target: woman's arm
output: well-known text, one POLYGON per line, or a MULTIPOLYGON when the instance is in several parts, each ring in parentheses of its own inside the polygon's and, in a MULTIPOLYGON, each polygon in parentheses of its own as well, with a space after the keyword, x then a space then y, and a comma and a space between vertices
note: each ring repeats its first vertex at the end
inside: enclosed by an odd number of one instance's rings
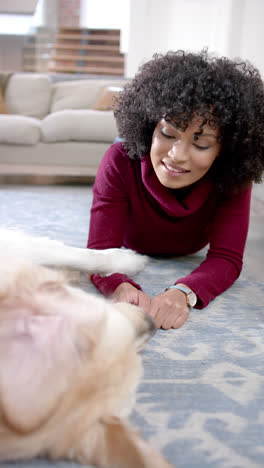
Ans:
MULTIPOLYGON (((87 247, 93 249, 120 248, 123 244, 123 237, 124 227, 128 213, 129 207, 128 186, 129 180, 133 175, 128 157, 124 153, 121 144, 115 144, 109 148, 104 157, 99 168, 93 188, 93 201, 91 211, 89 235, 87 247)), ((129 283, 139 290, 141 289, 139 285, 125 275, 117 273, 106 277, 98 275, 92 275, 91 280, 97 289, 104 295, 109 296, 123 282, 129 283)))
POLYGON ((178 279, 176 283, 184 283, 196 293, 198 297, 197 308, 204 308, 210 301, 230 287, 238 277, 241 271, 243 263, 243 255, 248 232, 250 209, 251 194, 252 186, 246 189, 241 190, 231 198, 221 201, 218 206, 210 230, 210 246, 205 260, 190 274, 184 277, 178 279))
MULTIPOLYGON (((229 200, 222 201, 216 212, 211 228, 210 241, 210 247, 205 261, 190 274, 177 280, 176 284, 182 283, 196 293, 198 297, 197 308, 203 308, 213 299, 232 285, 239 275, 242 268, 243 255, 248 229, 251 192, 251 188, 241 192, 229 200)), ((153 297, 150 304, 149 313, 154 320, 157 326, 165 329, 172 328, 178 328, 188 319, 189 313, 185 294, 177 289, 169 289, 153 297)))

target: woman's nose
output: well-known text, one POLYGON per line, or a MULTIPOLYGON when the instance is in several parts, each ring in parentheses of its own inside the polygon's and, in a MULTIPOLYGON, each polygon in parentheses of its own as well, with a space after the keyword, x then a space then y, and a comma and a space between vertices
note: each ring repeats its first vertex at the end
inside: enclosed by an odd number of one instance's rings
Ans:
POLYGON ((168 156, 174 160, 184 160, 188 159, 188 149, 186 144, 181 141, 178 141, 173 144, 168 152, 168 156))

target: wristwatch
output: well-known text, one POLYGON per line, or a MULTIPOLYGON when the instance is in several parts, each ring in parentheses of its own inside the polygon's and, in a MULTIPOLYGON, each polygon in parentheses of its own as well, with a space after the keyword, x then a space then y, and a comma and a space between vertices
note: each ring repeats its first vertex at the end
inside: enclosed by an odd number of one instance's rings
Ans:
POLYGON ((177 289, 185 293, 186 295, 187 305, 191 308, 192 308, 196 305, 197 301, 197 297, 196 295, 191 289, 184 285, 184 286, 180 284, 175 284, 177 285, 174 285, 167 287, 165 291, 171 289, 177 289))

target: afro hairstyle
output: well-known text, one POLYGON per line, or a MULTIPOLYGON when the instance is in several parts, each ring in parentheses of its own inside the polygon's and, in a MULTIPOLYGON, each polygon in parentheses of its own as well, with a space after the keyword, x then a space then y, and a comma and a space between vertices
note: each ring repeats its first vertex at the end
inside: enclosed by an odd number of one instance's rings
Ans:
POLYGON ((187 53, 183 51, 169 52, 165 54, 155 54, 152 59, 140 67, 134 78, 126 84, 117 101, 114 113, 120 137, 124 140, 124 145, 130 158, 139 158, 150 152, 153 132, 158 122, 164 117, 173 125, 184 130, 195 116, 203 117, 203 122, 199 131, 206 124, 219 129, 221 149, 210 170, 211 176, 221 191, 229 191, 247 185, 253 181, 257 183, 261 182, 264 169, 264 87, 259 71, 248 62, 238 60, 232 61, 225 57, 220 58, 210 57, 207 50, 203 49, 200 53, 187 53))

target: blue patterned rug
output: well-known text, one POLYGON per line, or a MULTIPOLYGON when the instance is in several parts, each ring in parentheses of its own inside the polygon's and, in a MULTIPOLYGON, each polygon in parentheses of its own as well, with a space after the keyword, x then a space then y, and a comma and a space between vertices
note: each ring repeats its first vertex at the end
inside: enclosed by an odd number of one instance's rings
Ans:
MULTIPOLYGON (((145 374, 138 390, 137 402, 131 419, 142 435, 163 452, 170 462, 179 468, 264 468, 264 309, 263 305, 264 289, 263 279, 245 264, 243 273, 233 287, 215 300, 203 311, 193 310, 187 323, 179 330, 159 331, 144 350, 145 374)), ((1 224, 18 227, 32 233, 49 236, 79 247, 85 247, 87 238, 91 200, 91 187, 64 186, 44 187, 11 185, 0 187, 0 202, 1 224)), ((153 295, 161 291, 178 276, 188 272, 201 262, 202 252, 186 258, 165 259, 151 258, 146 270, 136 277, 148 294, 153 295)), ((53 463, 43 460, 36 460, 25 463, 0 463, 1 468, 19 467, 24 468, 78 468, 79 464, 63 462, 53 463)), ((83 283, 82 287, 89 291, 96 292, 92 285, 83 283)), ((264 263, 263 249, 258 253, 264 263)))

